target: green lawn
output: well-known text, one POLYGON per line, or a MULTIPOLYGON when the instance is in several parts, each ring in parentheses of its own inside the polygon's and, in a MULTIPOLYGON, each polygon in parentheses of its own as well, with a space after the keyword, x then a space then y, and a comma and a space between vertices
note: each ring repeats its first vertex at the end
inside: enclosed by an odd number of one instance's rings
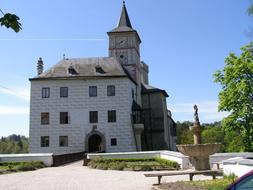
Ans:
POLYGON ((37 169, 43 168, 46 166, 41 162, 37 161, 33 161, 31 162, 1 162, 0 165, 0 174, 13 173, 13 172, 26 171, 36 170, 37 169))
POLYGON ((233 182, 233 178, 231 177, 225 177, 221 179, 211 180, 195 181, 189 182, 184 182, 191 185, 203 188, 203 190, 222 190, 226 187, 233 182))

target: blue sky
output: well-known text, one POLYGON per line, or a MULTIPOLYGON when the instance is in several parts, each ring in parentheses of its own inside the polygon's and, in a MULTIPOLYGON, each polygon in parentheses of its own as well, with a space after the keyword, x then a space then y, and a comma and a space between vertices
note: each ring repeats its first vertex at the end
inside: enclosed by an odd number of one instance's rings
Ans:
MULTIPOLYGON (((252 18, 248 17, 246 11, 251 1, 244 0, 145 0, 126 0, 126 4, 133 27, 137 30, 142 40, 141 49, 141 57, 149 66, 150 71, 149 76, 150 84, 166 90, 170 96, 167 100, 168 107, 172 112, 175 121, 193 120, 193 104, 199 104, 200 122, 211 122, 218 121, 227 114, 217 112, 219 85, 213 82, 213 72, 224 67, 224 59, 231 52, 240 53, 240 47, 249 43, 251 39, 247 34, 252 24, 252 18)), ((36 76, 36 64, 39 57, 43 58, 46 70, 57 63, 65 53, 67 58, 108 56, 108 38, 106 32, 110 30, 116 26, 121 9, 122 0, 64 0, 39 0, 35 1, 29 0, 8 0, 0 2, 0 7, 3 12, 11 12, 17 14, 20 18, 24 29, 19 34, 0 26, 0 121, 0 136, 6 136, 13 133, 22 134, 28 136, 29 132, 29 78, 36 76)))

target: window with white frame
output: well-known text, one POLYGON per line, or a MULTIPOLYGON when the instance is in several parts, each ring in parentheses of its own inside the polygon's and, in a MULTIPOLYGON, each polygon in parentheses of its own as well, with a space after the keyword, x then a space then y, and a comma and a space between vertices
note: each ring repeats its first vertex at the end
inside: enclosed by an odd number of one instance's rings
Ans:
POLYGON ((108 122, 116 122, 116 110, 109 110, 108 113, 108 122))
POLYGON ((41 115, 41 125, 48 125, 49 123, 49 112, 42 112, 41 115))
POLYGON ((49 98, 50 96, 50 88, 46 87, 47 88, 42 88, 42 98, 49 98))
POLYGON ((60 97, 68 97, 68 87, 60 87, 60 97))
POLYGON ((41 147, 49 147, 49 136, 41 136, 41 147))
POLYGON ((107 96, 115 96, 115 86, 113 85, 108 85, 107 88, 107 96))
POLYGON ((89 96, 92 97, 96 97, 97 95, 97 86, 89 86, 89 96))

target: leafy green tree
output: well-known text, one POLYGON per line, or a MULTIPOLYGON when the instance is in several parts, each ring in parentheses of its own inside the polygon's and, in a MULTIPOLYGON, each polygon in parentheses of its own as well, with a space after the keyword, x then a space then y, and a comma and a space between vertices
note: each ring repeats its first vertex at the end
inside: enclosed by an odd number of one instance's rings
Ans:
POLYGON ((21 29, 22 31, 21 23, 19 22, 20 18, 14 14, 9 13, 5 13, 0 9, 1 14, 3 14, 3 17, 0 17, 0 24, 1 26, 5 26, 5 27, 13 29, 16 33, 20 31, 21 29))
POLYGON ((189 127, 193 125, 193 123, 188 121, 183 121, 185 122, 180 123, 182 122, 177 122, 177 144, 192 144, 193 142, 193 134, 189 129, 189 127))
POLYGON ((224 137, 225 147, 225 152, 242 152, 244 149, 244 147, 242 139, 239 133, 235 131, 228 131, 230 132, 226 132, 224 137))
POLYGON ((28 138, 27 138, 24 136, 16 135, 14 134, 7 137, 2 137, 0 140, 0 154, 4 154, 19 153, 28 153, 28 138))
POLYGON ((253 16, 253 4, 251 4, 248 8, 248 10, 247 11, 249 16, 253 16))
POLYGON ((216 83, 221 83, 222 89, 219 94, 219 111, 227 111, 231 114, 222 121, 222 127, 227 131, 239 131, 241 137, 243 141, 244 151, 253 151, 253 43, 246 46, 241 48, 242 52, 240 56, 236 56, 233 52, 225 59, 225 67, 221 70, 216 71, 214 75, 216 83))

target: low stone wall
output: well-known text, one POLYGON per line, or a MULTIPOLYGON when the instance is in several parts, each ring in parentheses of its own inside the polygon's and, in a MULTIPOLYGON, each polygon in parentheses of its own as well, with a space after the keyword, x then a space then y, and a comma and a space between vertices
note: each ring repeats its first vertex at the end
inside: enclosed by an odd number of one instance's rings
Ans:
POLYGON ((161 158, 177 162, 180 165, 181 169, 189 169, 191 166, 189 161, 189 157, 184 155, 179 152, 169 151, 161 151, 160 154, 160 158, 161 158))
POLYGON ((222 162, 223 166, 223 171, 225 175, 235 174, 236 176, 240 177, 250 171, 253 170, 253 159, 248 159, 240 157, 236 157, 231 159, 225 160, 222 162))
POLYGON ((233 152, 235 153, 217 153, 210 156, 210 161, 211 167, 212 167, 214 163, 221 163, 222 165, 222 161, 237 157, 245 158, 249 157, 253 157, 253 153, 247 152, 237 152, 239 153, 233 152))
POLYGON ((183 169, 187 169, 190 167, 189 162, 189 158, 186 156, 185 156, 178 152, 170 151, 142 151, 138 152, 129 152, 111 153, 102 153, 96 154, 90 153, 92 154, 87 154, 87 158, 93 160, 91 159, 102 158, 155 158, 153 157, 161 158, 177 162, 180 166, 183 169))
POLYGON ((89 159, 104 158, 149 158, 160 157, 160 151, 142 151, 140 152, 127 152, 111 153, 93 153, 87 154, 87 158, 89 159))
POLYGON ((44 154, 39 153, 35 153, 33 154, 0 154, 0 162, 11 162, 15 161, 17 162, 34 161, 39 161, 43 162, 46 166, 52 166, 53 164, 53 154, 51 153, 42 153, 44 154))

